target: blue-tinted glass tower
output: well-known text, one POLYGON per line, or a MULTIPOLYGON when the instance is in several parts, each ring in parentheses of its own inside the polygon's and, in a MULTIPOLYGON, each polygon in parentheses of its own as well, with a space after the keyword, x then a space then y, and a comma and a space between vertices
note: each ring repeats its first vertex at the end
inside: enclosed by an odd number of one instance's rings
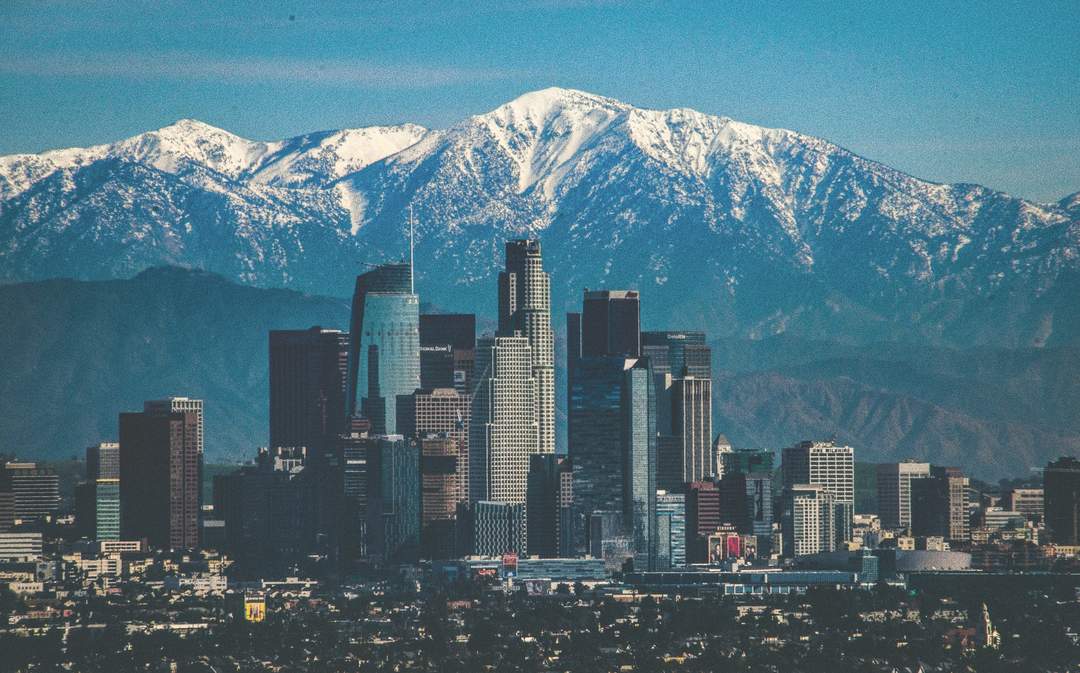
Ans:
POLYGON ((396 396, 412 394, 420 385, 419 326, 419 300, 412 287, 412 266, 406 262, 379 266, 357 277, 352 306, 348 371, 348 410, 351 415, 362 414, 370 420, 374 434, 397 434, 396 409, 396 396))

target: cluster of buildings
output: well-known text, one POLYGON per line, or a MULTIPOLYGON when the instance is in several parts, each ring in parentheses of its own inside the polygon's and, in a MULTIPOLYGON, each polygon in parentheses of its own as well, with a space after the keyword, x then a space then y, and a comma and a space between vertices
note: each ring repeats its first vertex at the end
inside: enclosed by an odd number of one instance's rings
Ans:
MULTIPOLYGON (((478 339, 474 314, 422 314, 410 262, 377 265, 356 278, 349 332, 318 327, 269 333, 269 448, 260 449, 252 464, 213 478, 212 503, 203 503, 203 402, 181 396, 146 402, 142 411, 120 413, 118 441, 87 449, 87 475, 75 491, 75 536, 103 544, 137 544, 139 550, 209 550, 226 556, 236 577, 342 577, 368 567, 482 556, 515 566, 518 559, 593 559, 611 572, 661 573, 686 567, 738 563, 762 567, 795 559, 881 548, 905 551, 972 551, 1015 541, 1052 542, 1064 553, 1077 552, 1080 515, 1080 463, 1067 457, 1046 466, 1044 489, 1017 488, 998 501, 982 502, 959 469, 906 461, 877 466, 877 516, 855 513, 855 450, 831 441, 804 441, 780 451, 736 449, 712 426, 712 355, 703 331, 642 331, 640 293, 630 290, 584 290, 580 310, 566 315, 567 454, 555 453, 555 340, 551 324, 550 285, 538 240, 508 241, 497 287, 497 329, 478 339)), ((22 533, 14 525, 56 513, 59 501, 56 473, 32 464, 8 463, 0 477, 0 560, 41 556, 41 533, 22 533)))

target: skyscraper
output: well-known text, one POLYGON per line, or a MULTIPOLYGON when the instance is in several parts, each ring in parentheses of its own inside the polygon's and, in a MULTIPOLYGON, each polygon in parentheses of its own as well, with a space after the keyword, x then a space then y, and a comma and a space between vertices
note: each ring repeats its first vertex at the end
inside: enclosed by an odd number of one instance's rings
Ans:
POLYGON ((686 513, 685 517, 686 563, 705 563, 708 557, 707 539, 710 534, 716 531, 721 524, 721 514, 720 493, 715 483, 711 481, 700 481, 689 484, 686 489, 685 500, 686 513))
POLYGON ((420 385, 419 324, 419 300, 412 287, 412 267, 408 262, 378 266, 357 277, 353 298, 349 342, 347 406, 350 416, 360 412, 371 421, 373 432, 377 434, 394 434, 399 433, 396 422, 396 396, 412 394, 420 385))
POLYGON ((836 530, 838 523, 837 516, 838 512, 833 493, 822 484, 794 484, 786 488, 783 497, 782 529, 784 553, 789 556, 803 556, 836 550, 839 536, 836 530))
POLYGON ((86 448, 87 481, 76 486, 76 522, 81 536, 97 540, 120 540, 120 522, 119 443, 102 443, 86 448))
POLYGON ((121 413, 119 419, 121 522, 124 539, 146 538, 152 547, 179 549, 196 548, 199 543, 199 517, 201 513, 203 437, 203 409, 201 400, 178 397, 145 402, 143 412, 121 413))
POLYGON ((889 529, 905 529, 911 525, 911 480, 927 477, 930 473, 930 464, 910 461, 880 464, 876 467, 878 511, 882 528, 889 529))
POLYGON ((15 520, 26 522, 39 520, 56 514, 60 504, 59 485, 59 477, 54 469, 37 465, 31 462, 7 462, 0 474, 0 492, 9 492, 13 501, 13 516, 15 520))
POLYGON ((114 442, 103 442, 86 448, 87 481, 101 479, 119 479, 119 444, 114 442))
POLYGON ((452 387, 463 395, 471 394, 471 376, 474 365, 476 340, 475 327, 475 314, 421 314, 419 323, 420 345, 421 388, 428 389, 452 387))
POLYGON ((471 419, 471 396, 454 388, 420 389, 410 396, 398 398, 398 422, 402 435, 418 439, 434 434, 444 436, 453 442, 455 447, 456 493, 461 502, 469 501, 469 430, 471 419))
POLYGON ((685 495, 681 493, 669 493, 660 489, 656 495, 657 521, 657 557, 656 570, 682 567, 686 565, 686 514, 685 495))
POLYGON ((681 438, 682 463, 684 484, 702 480, 714 476, 715 466, 712 438, 712 419, 711 380, 687 376, 673 380, 671 390, 672 417, 673 434, 681 438))
POLYGON ((369 483, 367 515, 368 554, 395 561, 415 561, 419 553, 421 521, 420 454, 416 441, 397 435, 372 437, 374 444, 368 451, 369 483))
POLYGON ((836 542, 850 541, 854 503, 854 451, 852 447, 838 446, 832 441, 805 441, 783 450, 782 473, 784 489, 790 489, 797 485, 816 484, 823 486, 832 494, 832 500, 837 508, 838 520, 834 530, 838 536, 836 542))
POLYGON ((570 556, 573 552, 573 491, 572 466, 569 458, 553 454, 536 454, 531 457, 527 493, 527 551, 529 555, 553 558, 570 556))
POLYGON ((1080 545, 1080 460, 1074 457, 1063 457, 1049 463, 1044 470, 1044 505, 1046 524, 1053 542, 1060 545, 1080 545))
POLYGON ((536 417, 538 425, 538 453, 553 453, 555 449, 554 359, 554 341, 550 318, 550 278, 543 268, 540 242, 535 239, 507 241, 505 270, 499 274, 498 311, 498 337, 524 336, 528 343, 532 366, 532 375, 536 381, 536 417))
POLYGON ((940 536, 955 543, 966 541, 969 537, 969 517, 967 509, 967 491, 969 480, 964 476, 959 468, 933 466, 927 476, 910 481, 910 527, 913 535, 922 536, 940 536))
POLYGON ((623 511, 623 406, 624 378, 627 359, 619 357, 582 358, 575 364, 568 411, 568 453, 573 461, 576 495, 575 506, 586 519, 595 511, 623 511))
POLYGON ((306 330, 287 330, 271 331, 269 338, 269 433, 270 447, 306 447, 310 458, 317 462, 321 460, 321 455, 336 436, 344 432, 346 420, 346 378, 348 358, 348 335, 339 331, 316 326, 306 330))
POLYGON ((628 290, 585 290, 583 300, 583 307, 580 320, 580 353, 581 357, 620 356, 628 358, 636 358, 641 355, 640 336, 640 300, 638 291, 628 290))
POLYGON ((624 523, 632 537, 636 569, 654 570, 656 566, 656 546, 657 542, 656 519, 656 446, 655 395, 653 375, 647 358, 626 361, 629 365, 624 371, 621 401, 621 433, 623 453, 622 464, 622 507, 624 523))
POLYGON ((737 449, 730 452, 726 452, 721 455, 725 475, 733 474, 770 473, 774 470, 775 453, 768 449, 737 449))
POLYGON ((424 558, 443 559, 453 557, 455 550, 455 527, 457 507, 461 500, 457 466, 459 458, 459 444, 445 434, 429 434, 419 439, 421 450, 421 554, 424 558))
POLYGON ((472 404, 472 417, 469 430, 469 499, 474 503, 482 500, 516 504, 525 504, 530 455, 542 452, 538 441, 539 429, 536 400, 538 385, 529 339, 522 336, 483 338, 478 341, 474 380, 476 384, 472 404))

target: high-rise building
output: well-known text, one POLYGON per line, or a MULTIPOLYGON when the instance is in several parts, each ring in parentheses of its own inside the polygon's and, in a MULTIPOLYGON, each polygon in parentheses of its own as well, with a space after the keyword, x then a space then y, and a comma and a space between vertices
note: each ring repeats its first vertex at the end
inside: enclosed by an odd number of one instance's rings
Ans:
POLYGON ((1051 541, 1060 545, 1080 545, 1080 460, 1074 457, 1063 457, 1049 463, 1044 470, 1044 504, 1046 525, 1049 531, 1051 541))
POLYGON ((926 478, 930 473, 930 464, 905 460, 906 462, 878 464, 876 470, 878 509, 881 525, 884 529, 899 530, 908 528, 911 524, 911 483, 913 479, 926 478))
POLYGON ((419 323, 420 347, 421 389, 454 388, 462 395, 469 395, 471 391, 471 377, 474 365, 476 336, 475 331, 475 314, 421 314, 419 323))
POLYGON ((709 481, 696 481, 687 486, 685 498, 685 509, 686 563, 705 563, 708 557, 707 540, 709 535, 717 530, 722 523, 721 512, 720 492, 715 482, 709 481))
POLYGON ((580 325, 580 357, 620 356, 627 358, 637 358, 641 355, 640 336, 640 300, 638 291, 626 290, 585 290, 580 325))
POLYGON ((538 388, 529 340, 523 336, 509 337, 481 338, 478 343, 474 380, 476 384, 472 404, 472 417, 469 430, 469 497, 471 502, 488 501, 516 504, 525 504, 530 455, 542 452, 538 441, 539 427, 535 402, 538 388))
POLYGON ((536 382, 535 404, 538 427, 538 453, 553 453, 555 448, 554 359, 554 341, 550 317, 550 283, 548 274, 543 269, 541 245, 537 239, 507 241, 505 270, 499 274, 498 311, 498 337, 522 336, 527 340, 532 364, 532 375, 536 382))
POLYGON ((373 437, 374 451, 369 448, 368 461, 370 478, 368 486, 368 554, 387 560, 402 562, 416 560, 419 553, 421 521, 421 496, 420 453, 416 442, 399 435, 373 437))
POLYGON ((672 380, 671 393, 673 434, 681 438, 683 477, 684 484, 713 477, 715 469, 715 460, 712 441, 712 413, 711 380, 688 376, 672 380))
POLYGON ((721 454, 724 475, 734 474, 771 473, 774 469, 775 452, 768 449, 736 449, 721 454))
POLYGON ((119 479, 119 444, 114 442, 104 442, 86 448, 86 459, 87 481, 93 481, 99 479, 119 479))
POLYGON ((418 390, 411 396, 398 397, 398 423, 402 434, 407 437, 420 438, 433 434, 445 436, 456 444, 457 493, 460 500, 466 503, 469 499, 469 431, 471 419, 471 396, 452 387, 418 390))
POLYGON ((498 556, 511 553, 521 555, 526 553, 525 504, 482 500, 472 503, 470 516, 472 524, 472 554, 480 556, 498 556))
MULTIPOLYGON (((568 410, 568 454, 573 462, 575 489, 575 508, 580 514, 579 519, 586 522, 595 511, 623 511, 623 465, 622 404, 626 359, 618 357, 580 358, 575 365, 568 410)), ((589 531, 579 530, 578 547, 584 542, 579 538, 589 531)))
POLYGON ((1012 488, 1005 494, 1004 503, 1006 509, 1021 512, 1028 520, 1038 523, 1044 520, 1045 505, 1044 492, 1043 488, 1012 488))
POLYGON ((850 541, 854 511, 854 451, 852 447, 838 446, 832 441, 804 441, 783 451, 782 472, 784 489, 790 489, 797 485, 818 484, 828 489, 839 512, 839 519, 834 529, 838 537, 836 543, 850 541))
POLYGON ((837 515, 839 513, 833 493, 823 484, 795 484, 786 488, 784 493, 782 518, 783 548, 785 554, 794 557, 832 551, 837 548, 838 535, 836 529, 839 523, 837 515))
POLYGON ((15 502, 14 493, 0 489, 0 533, 5 533, 14 529, 15 525, 15 502))
POLYGON ((668 373, 674 378, 689 376, 701 379, 711 379, 711 350, 706 344, 704 331, 646 331, 641 334, 642 355, 650 358, 653 363, 654 371, 658 377, 668 373))
POLYGON ((624 525, 628 526, 633 541, 636 569, 655 570, 657 535, 656 526, 656 472, 657 462, 656 447, 655 392, 653 374, 647 358, 641 358, 629 362, 624 374, 621 402, 623 458, 621 462, 623 470, 622 508, 624 525))
POLYGON ((419 439, 421 454, 421 535, 420 539, 421 555, 425 558, 442 559, 454 557, 455 552, 455 531, 457 507, 461 501, 457 464, 460 450, 460 443, 444 434, 429 434, 419 439))
POLYGON ((143 412, 120 413, 119 427, 121 498, 121 525, 124 539, 146 539, 152 547, 179 549, 196 548, 199 544, 199 519, 201 511, 203 443, 203 409, 201 400, 178 397, 145 402, 143 412))
POLYGON ((8 492, 12 494, 13 506, 13 517, 16 521, 27 522, 40 520, 55 515, 60 506, 59 477, 54 469, 37 465, 31 462, 7 462, 0 474, 0 492, 8 492))
POLYGON ((717 435, 713 443, 713 455, 715 462, 714 473, 717 479, 722 479, 725 474, 725 467, 724 456, 733 452, 733 447, 729 439, 722 433, 717 435))
POLYGON ((659 489, 656 496, 657 524, 657 553, 656 570, 682 567, 686 565, 686 512, 685 495, 681 493, 669 493, 659 489))
POLYGON ((357 277, 353 298, 349 342, 347 401, 349 415, 361 414, 369 419, 375 434, 397 434, 396 411, 397 396, 411 394, 420 387, 419 300, 413 289, 412 267, 408 262, 378 266, 357 277))
POLYGON ((529 555, 550 558, 565 558, 571 556, 574 548, 573 513, 573 473, 571 459, 555 454, 535 454, 530 457, 530 468, 528 476, 526 513, 527 519, 527 551, 529 555))
POLYGON ((933 466, 928 477, 912 480, 910 500, 910 527, 912 535, 923 537, 941 537, 955 543, 965 541, 969 538, 969 521, 967 503, 968 480, 958 468, 933 466))
POLYGON ((346 379, 348 359, 348 335, 340 331, 316 326, 306 330, 271 330, 269 338, 269 431, 270 447, 306 447, 311 461, 320 461, 335 437, 344 432, 346 423, 346 379))

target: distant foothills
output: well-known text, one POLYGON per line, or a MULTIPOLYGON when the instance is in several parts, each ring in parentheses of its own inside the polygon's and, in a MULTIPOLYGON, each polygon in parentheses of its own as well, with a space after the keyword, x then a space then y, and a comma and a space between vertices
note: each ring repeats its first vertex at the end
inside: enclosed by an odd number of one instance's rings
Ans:
POLYGON ((403 258, 409 212, 416 223, 416 289, 422 301, 441 310, 471 312, 488 321, 496 314, 491 292, 507 238, 540 238, 551 285, 558 367, 564 363, 563 322, 588 287, 640 290, 643 328, 703 329, 713 350, 714 426, 737 446, 779 448, 808 437, 832 437, 858 448, 860 460, 921 459, 963 467, 976 477, 1020 475, 1060 455, 1080 451, 1080 301, 1080 191, 1055 203, 1036 203, 971 184, 944 185, 917 179, 817 138, 682 109, 648 110, 578 90, 538 90, 440 131, 404 125, 321 132, 274 142, 250 141, 192 119, 104 146, 0 157, 0 281, 0 312, 19 328, 1 331, 0 450, 32 457, 67 457, 115 432, 116 412, 171 393, 205 399, 208 460, 241 458, 266 439, 267 331, 320 325, 347 330, 352 280, 370 264, 403 258))
MULTIPOLYGON (((250 458, 255 446, 267 443, 268 333, 270 329, 302 329, 316 324, 348 331, 349 301, 286 290, 245 287, 211 273, 159 266, 124 281, 55 280, 0 286, 0 311, 20 329, 0 331, 0 352, 5 353, 5 376, 0 379, 0 404, 9 411, 0 418, 0 434, 6 451, 27 458, 67 459, 104 437, 115 437, 117 410, 141 408, 143 400, 177 393, 205 400, 207 461, 224 462, 250 458)), ((781 449, 805 437, 832 437, 858 448, 860 461, 874 462, 912 458, 956 464, 985 479, 1022 475, 1061 454, 1075 454, 1080 444, 1080 421, 1073 412, 1080 403, 1080 345, 1011 349, 985 347, 961 349, 883 343, 856 345, 779 335, 759 340, 709 337, 713 353, 714 430, 725 433, 735 446, 781 449)), ((564 386, 565 340, 560 329, 556 333, 557 390, 564 386)), ((560 405, 556 438, 563 441, 565 410, 560 405)), ((493 323, 480 320, 479 331, 489 331, 493 323)), ((494 314, 494 306, 483 305, 476 310, 494 314)))

